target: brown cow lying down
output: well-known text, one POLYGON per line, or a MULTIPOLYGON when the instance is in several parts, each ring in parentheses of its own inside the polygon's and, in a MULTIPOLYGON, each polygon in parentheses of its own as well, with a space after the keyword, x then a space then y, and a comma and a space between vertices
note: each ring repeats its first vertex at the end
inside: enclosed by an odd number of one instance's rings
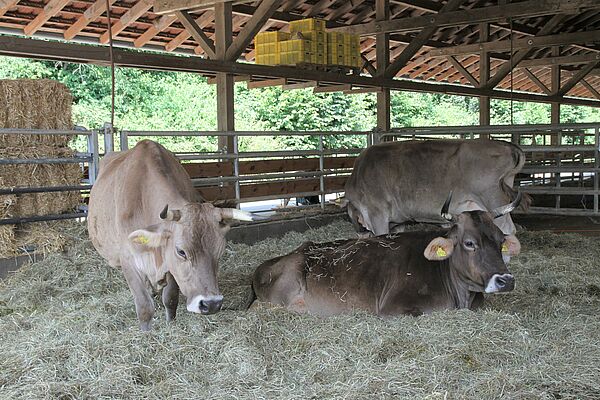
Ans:
POLYGON ((220 311, 222 299, 217 282, 218 260, 225 247, 225 235, 229 227, 224 222, 228 219, 253 220, 252 215, 236 209, 215 208, 211 203, 205 203, 194 188, 188 175, 175 156, 158 143, 144 140, 128 151, 108 154, 102 161, 99 176, 91 191, 88 216, 88 230, 92 243, 99 253, 114 267, 121 267, 133 296, 141 329, 148 330, 155 310, 148 284, 154 289, 163 288, 162 297, 168 322, 175 318, 180 289, 187 299, 187 310, 194 313, 209 314, 220 311))
MULTIPOLYGON (((258 267, 253 278, 253 287, 257 300, 283 306, 294 311, 327 316, 361 309, 380 316, 391 316, 405 314, 417 315, 442 310, 477 307, 483 300, 483 293, 506 292, 514 289, 514 277, 508 270, 503 258, 520 253, 520 243, 514 235, 506 235, 494 224, 493 219, 507 213, 517 205, 521 195, 514 202, 495 211, 495 215, 484 211, 466 211, 454 218, 452 228, 438 231, 412 232, 361 239, 343 240, 320 244, 306 243, 290 254, 267 261, 258 267)), ((446 215, 449 201, 441 212, 446 215)))

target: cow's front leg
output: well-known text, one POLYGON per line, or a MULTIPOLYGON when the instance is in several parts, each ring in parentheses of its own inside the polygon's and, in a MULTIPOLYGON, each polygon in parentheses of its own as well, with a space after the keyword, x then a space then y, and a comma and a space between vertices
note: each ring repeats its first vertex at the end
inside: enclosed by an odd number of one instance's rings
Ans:
POLYGON ((167 285, 163 289, 162 296, 162 300, 165 307, 166 313, 166 321, 173 321, 176 317, 176 312, 179 300, 179 287, 173 276, 169 273, 166 274, 167 285))
POLYGON ((151 324, 154 313, 154 307, 152 298, 145 284, 142 276, 136 268, 129 265, 123 265, 122 268, 124 275, 134 299, 137 315, 140 322, 140 329, 143 331, 149 331, 151 328, 151 324))

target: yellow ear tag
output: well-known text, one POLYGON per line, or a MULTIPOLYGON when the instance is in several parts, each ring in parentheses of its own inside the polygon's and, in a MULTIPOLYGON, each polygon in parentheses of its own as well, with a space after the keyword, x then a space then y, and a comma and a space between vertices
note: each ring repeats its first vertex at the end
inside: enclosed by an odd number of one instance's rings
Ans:
POLYGON ((138 236, 135 241, 138 243, 143 244, 145 244, 144 245, 149 243, 149 239, 145 236, 138 236))
POLYGON ((508 247, 506 243, 503 243, 502 246, 502 251, 503 253, 507 253, 509 251, 508 247))
POLYGON ((441 247, 437 247, 436 251, 436 255, 439 257, 446 257, 447 255, 446 251, 441 247))

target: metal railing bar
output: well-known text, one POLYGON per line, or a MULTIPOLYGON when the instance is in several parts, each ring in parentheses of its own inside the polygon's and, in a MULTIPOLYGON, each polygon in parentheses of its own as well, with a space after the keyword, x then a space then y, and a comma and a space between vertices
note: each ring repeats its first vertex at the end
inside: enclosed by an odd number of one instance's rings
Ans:
POLYGON ((0 195, 22 194, 31 193, 43 193, 56 192, 77 191, 90 190, 92 187, 92 185, 81 185, 79 186, 65 186, 43 187, 16 187, 5 189, 0 189, 0 195))
POLYGON ((216 131, 136 131, 124 130, 120 132, 125 133, 127 137, 138 136, 335 136, 339 135, 354 136, 363 136, 370 135, 371 131, 337 131, 333 132, 329 131, 250 131, 230 131, 226 132, 216 131))
POLYGON ((57 220, 73 219, 78 218, 87 217, 87 213, 81 212, 80 213, 62 214, 57 214, 40 216, 20 217, 16 218, 12 218, 0 219, 0 225, 13 225, 32 222, 50 221, 57 220))
POLYGON ((72 164, 77 163, 88 162, 92 161, 92 157, 84 157, 80 158, 48 158, 26 159, 0 159, 0 165, 10 165, 33 164, 72 164))
POLYGON ((59 130, 37 129, 9 128, 0 128, 0 134, 8 134, 31 135, 47 135, 51 136, 62 135, 74 135, 72 136, 82 135, 89 136, 93 132, 90 130, 59 130))

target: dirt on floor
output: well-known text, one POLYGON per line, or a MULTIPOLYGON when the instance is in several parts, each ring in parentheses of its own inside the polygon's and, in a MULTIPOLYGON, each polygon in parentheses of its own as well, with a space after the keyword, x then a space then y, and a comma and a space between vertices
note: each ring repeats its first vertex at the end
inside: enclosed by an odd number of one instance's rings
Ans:
POLYGON ((485 307, 479 311, 447 311, 419 317, 401 317, 385 320, 361 313, 324 318, 293 314, 279 308, 247 312, 244 308, 250 295, 250 277, 254 269, 266 259, 289 252, 306 240, 327 241, 354 236, 349 222, 341 221, 302 233, 289 233, 279 239, 269 239, 253 245, 229 244, 221 260, 220 285, 225 298, 224 310, 216 315, 202 316, 185 312, 182 303, 177 321, 167 325, 159 300, 153 330, 146 334, 139 330, 131 296, 120 271, 110 268, 93 248, 83 227, 75 224, 64 233, 73 240, 66 253, 48 255, 46 259, 22 268, 0 284, 0 399, 79 399, 83 398, 168 399, 361 399, 382 398, 439 399, 599 399, 600 393, 600 248, 596 239, 577 235, 526 231, 519 234, 524 251, 509 264, 518 284, 512 293, 487 296, 485 307))

